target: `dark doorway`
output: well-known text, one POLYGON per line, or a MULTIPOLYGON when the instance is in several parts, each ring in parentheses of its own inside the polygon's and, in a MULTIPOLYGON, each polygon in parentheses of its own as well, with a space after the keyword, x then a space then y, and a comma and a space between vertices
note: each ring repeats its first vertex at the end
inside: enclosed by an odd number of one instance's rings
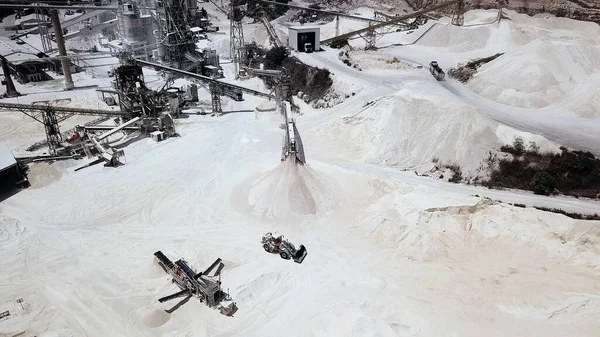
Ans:
POLYGON ((305 43, 310 43, 314 52, 316 40, 316 36, 315 32, 307 32, 305 33, 298 33, 298 51, 301 52, 306 52, 305 47, 305 43))

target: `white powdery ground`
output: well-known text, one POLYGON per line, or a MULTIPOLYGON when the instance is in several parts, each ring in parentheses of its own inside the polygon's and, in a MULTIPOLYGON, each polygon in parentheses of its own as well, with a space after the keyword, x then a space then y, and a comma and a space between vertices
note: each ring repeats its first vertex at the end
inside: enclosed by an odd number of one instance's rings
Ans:
MULTIPOLYGON (((180 137, 157 144, 145 139, 126 147, 127 165, 115 170, 98 166, 75 172, 68 166, 56 167, 61 176, 58 182, 23 191, 0 204, 0 269, 0 309, 15 313, 0 324, 0 333, 10 336, 22 331, 39 336, 268 336, 279 330, 291 336, 438 336, 442 335, 475 336, 539 335, 548 336, 595 336, 600 330, 600 241, 599 222, 584 222, 549 213, 483 201, 474 194, 587 211, 598 210, 598 203, 564 198, 549 198, 445 183, 368 163, 350 150, 349 134, 375 146, 386 146, 395 137, 409 145, 397 157, 420 156, 410 146, 442 155, 446 152, 465 157, 462 147, 471 149, 472 142, 493 142, 514 132, 487 119, 432 79, 425 70, 387 73, 348 71, 333 52, 305 56, 314 65, 331 67, 340 83, 350 83, 363 90, 330 111, 315 111, 302 104, 304 116, 298 116, 299 128, 304 139, 309 166, 300 168, 279 162, 281 145, 280 118, 275 114, 236 113, 216 118, 198 115, 178 121, 180 137), (170 316, 162 310, 171 305, 158 303, 156 299, 177 290, 152 259, 158 249, 174 259, 183 257, 200 270, 220 256, 226 264, 222 280, 240 308, 234 318, 225 317, 193 299, 170 316), (296 244, 306 244, 309 254, 302 266, 263 252, 259 242, 262 233, 278 230, 296 244), (21 296, 26 301, 24 312, 13 301, 21 296), (414 142, 401 134, 412 134, 423 141, 414 142), (361 109, 366 101, 377 101, 368 109, 361 109), (344 128, 345 122, 356 123, 355 128, 344 128)), ((384 157, 388 154, 363 145, 358 154, 384 157)), ((251 108, 262 101, 249 98, 237 107, 251 108)))

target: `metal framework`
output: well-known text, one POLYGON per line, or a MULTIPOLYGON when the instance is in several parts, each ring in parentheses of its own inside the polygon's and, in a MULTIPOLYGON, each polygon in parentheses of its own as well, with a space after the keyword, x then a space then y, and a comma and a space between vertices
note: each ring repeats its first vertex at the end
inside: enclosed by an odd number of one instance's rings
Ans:
POLYGON ((152 67, 159 70, 164 70, 173 73, 197 79, 205 83, 209 84, 213 83, 222 89, 232 89, 240 91, 254 96, 267 98, 272 99, 276 97, 271 94, 262 92, 233 84, 214 79, 210 77, 202 75, 189 72, 164 65, 137 59, 134 60, 141 65, 152 67))
POLYGON ((42 45, 43 51, 48 54, 52 49, 52 42, 50 34, 48 29, 48 25, 46 17, 43 13, 43 10, 37 7, 35 9, 36 19, 38 23, 38 28, 42 45))
POLYGON ((214 83, 210 83, 209 86, 209 90, 211 95, 212 111, 213 114, 217 114, 219 115, 223 113, 222 109, 220 95, 221 94, 218 86, 214 83))
POLYGON ((457 4, 455 11, 453 14, 452 19, 452 24, 458 26, 463 26, 464 24, 465 4, 463 0, 460 0, 457 4))
POLYGON ((113 11, 117 11, 118 7, 114 6, 92 6, 60 5, 44 5, 35 3, 31 4, 8 4, 4 3, 0 4, 0 8, 22 9, 35 8, 53 10, 57 10, 66 9, 75 10, 98 11, 106 11, 108 10, 113 11))
MULTIPOLYGON (((376 48, 376 44, 377 38, 376 31, 373 29, 368 29, 364 35, 364 36, 361 35, 366 42, 366 45, 365 50, 375 50, 376 48)), ((369 24, 369 28, 373 25, 369 24)))
POLYGON ((363 17, 351 15, 340 12, 317 9, 295 5, 287 3, 281 3, 273 1, 265 0, 248 0, 254 2, 273 5, 278 6, 282 6, 295 9, 303 10, 305 11, 337 16, 338 17, 342 17, 358 21, 379 23, 384 22, 379 20, 363 17))
POLYGON ((164 49, 164 61, 178 68, 185 68, 190 61, 186 58, 186 54, 195 52, 195 45, 192 38, 188 33, 188 22, 184 4, 184 0, 165 0, 156 2, 156 12, 158 17, 160 40, 164 49))
POLYGON ((274 28, 271 24, 266 16, 267 15, 263 13, 261 20, 266 29, 272 44, 277 47, 283 47, 284 45, 280 39, 279 38, 274 28))
POLYGON ((15 110, 21 112, 44 125, 47 143, 49 148, 49 153, 55 155, 57 147, 63 139, 60 132, 59 123, 74 115, 109 116, 122 116, 122 113, 110 110, 81 109, 77 108, 56 107, 47 105, 32 105, 24 104, 0 103, 0 110, 15 110))
POLYGON ((361 35, 366 33, 370 30, 374 30, 392 25, 396 25, 399 23, 405 22, 408 19, 423 15, 423 14, 461 2, 463 0, 452 0, 433 6, 411 13, 406 15, 400 16, 386 22, 374 24, 369 27, 364 28, 344 34, 328 39, 322 40, 321 43, 326 44, 331 42, 337 39, 346 39, 361 35))
POLYGON ((245 5, 239 0, 232 0, 230 6, 230 11, 229 15, 230 23, 230 56, 235 65, 235 79, 239 78, 239 72, 247 57, 247 52, 245 46, 244 36, 243 31, 242 20, 245 14, 245 5))
POLYGON ((504 14, 503 10, 506 5, 506 1, 508 0, 498 0, 498 6, 499 4, 497 20, 499 23, 502 19, 506 18, 504 14))
POLYGON ((165 103, 160 94, 153 91, 146 87, 142 69, 143 68, 132 59, 126 57, 122 57, 120 66, 115 69, 115 89, 119 95, 119 104, 122 112, 128 119, 142 116, 154 118, 158 117, 160 113, 165 107, 165 103))

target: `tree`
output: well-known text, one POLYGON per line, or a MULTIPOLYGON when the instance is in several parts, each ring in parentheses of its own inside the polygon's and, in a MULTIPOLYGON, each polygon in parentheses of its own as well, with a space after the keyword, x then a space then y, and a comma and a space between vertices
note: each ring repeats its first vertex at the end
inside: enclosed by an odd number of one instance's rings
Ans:
POLYGON ((333 48, 338 49, 348 45, 348 39, 346 38, 336 38, 330 42, 330 47, 333 48))
POLYGON ((523 140, 521 137, 516 137, 513 143, 513 147, 515 151, 516 154, 521 155, 525 150, 525 148, 523 140))
POLYGON ((284 47, 274 47, 267 52, 265 56, 265 61, 264 65, 265 69, 274 69, 276 70, 280 68, 284 61, 288 56, 288 50, 284 47))
POLYGON ((554 191, 555 185, 555 180, 553 176, 548 173, 544 171, 541 171, 536 173, 530 183, 530 186, 534 193, 540 195, 548 195, 554 191))

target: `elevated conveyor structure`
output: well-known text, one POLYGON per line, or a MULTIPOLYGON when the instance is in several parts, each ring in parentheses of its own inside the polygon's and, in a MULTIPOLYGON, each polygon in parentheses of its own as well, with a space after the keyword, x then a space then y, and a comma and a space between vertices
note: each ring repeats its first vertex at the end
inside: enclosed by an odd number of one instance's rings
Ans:
POLYGON ((61 107, 45 105, 35 105, 8 103, 0 103, 0 110, 12 110, 21 112, 44 125, 46 135, 46 139, 49 149, 49 154, 56 154, 56 150, 62 139, 59 127, 59 123, 74 115, 105 116, 125 116, 121 111, 101 110, 61 107))
POLYGON ((213 84, 220 88, 226 88, 235 90, 239 90, 243 92, 254 96, 267 98, 270 99, 274 99, 275 95, 258 91, 218 80, 205 76, 198 74, 193 73, 183 70, 174 68, 164 65, 137 59, 134 60, 141 65, 152 67, 158 69, 167 71, 178 74, 182 76, 193 78, 197 79, 210 84, 213 84))
POLYGON ((339 36, 327 39, 320 41, 324 44, 327 44, 337 39, 347 39, 365 34, 384 27, 391 25, 395 25, 399 23, 405 22, 407 20, 427 13, 433 11, 456 4, 464 0, 452 0, 446 2, 423 9, 406 15, 400 16, 388 21, 375 24, 368 27, 347 33, 339 35, 339 36))
POLYGON ((382 23, 386 21, 384 21, 353 15, 348 14, 340 12, 318 9, 311 8, 297 5, 281 3, 273 1, 265 0, 249 0, 249 1, 258 3, 267 4, 278 6, 282 6, 294 9, 302 10, 310 12, 319 13, 334 16, 342 17, 353 20, 358 21, 378 23, 382 23))

